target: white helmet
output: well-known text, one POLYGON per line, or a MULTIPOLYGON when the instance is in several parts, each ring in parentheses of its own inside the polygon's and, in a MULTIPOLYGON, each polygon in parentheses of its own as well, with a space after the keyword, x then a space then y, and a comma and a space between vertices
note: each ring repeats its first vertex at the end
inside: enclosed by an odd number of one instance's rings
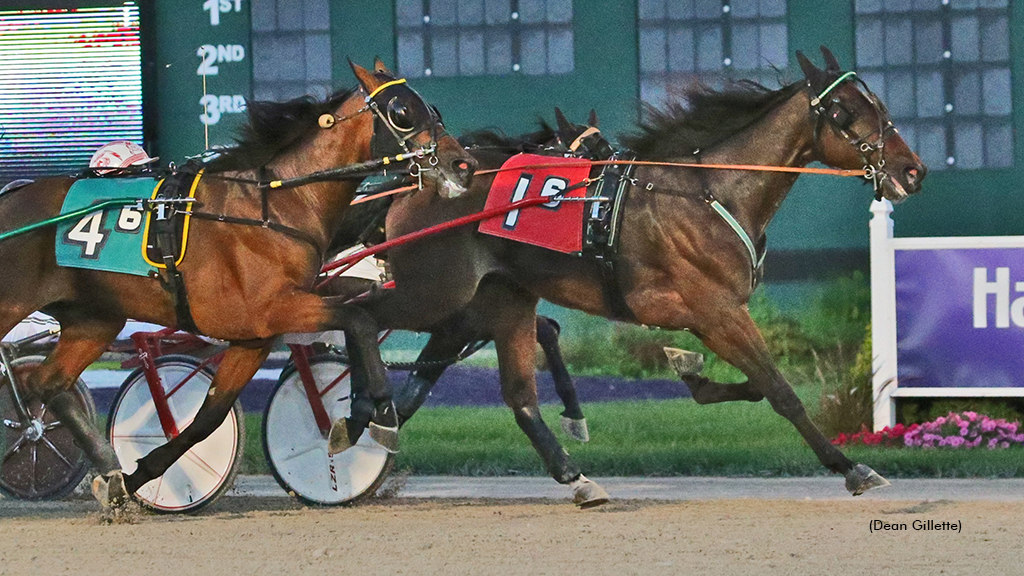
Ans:
POLYGON ((123 168, 133 165, 147 164, 151 159, 142 147, 130 141, 112 141, 96 151, 88 163, 91 168, 123 168))

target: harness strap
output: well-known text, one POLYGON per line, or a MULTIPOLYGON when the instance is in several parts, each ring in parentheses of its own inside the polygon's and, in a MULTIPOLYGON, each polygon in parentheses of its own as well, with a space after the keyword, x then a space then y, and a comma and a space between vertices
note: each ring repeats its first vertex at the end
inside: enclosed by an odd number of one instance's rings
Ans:
POLYGON ((848 71, 842 75, 809 102, 811 106, 817 106, 819 102, 823 99, 834 89, 848 78, 856 76, 856 72, 852 71, 848 71))
POLYGON ((568 148, 571 152, 575 152, 579 147, 582 143, 584 139, 594 134, 599 134, 600 130, 595 127, 589 127, 581 133, 569 146, 568 148))
POLYGON ((254 219, 237 217, 221 214, 193 211, 191 214, 193 218, 215 221, 233 224, 256 226, 269 229, 302 241, 311 245, 319 252, 321 252, 319 239, 304 231, 274 222, 254 219))
MULTIPOLYGON (((171 293, 175 308, 178 328, 191 333, 201 334, 194 321, 189 304, 187 290, 181 273, 176 269, 176 264, 179 240, 176 236, 174 216, 179 212, 172 207, 164 205, 153 211, 152 220, 155 230, 155 247, 165 267, 163 274, 157 273, 164 288, 171 293)), ((202 166, 198 163, 190 161, 180 170, 168 176, 159 189, 159 198, 168 199, 175 199, 184 197, 188 188, 187 183, 198 179, 202 166)))
MULTIPOLYGON (((749 235, 731 213, 714 196, 707 181, 706 172, 698 171, 705 202, 726 222, 747 249, 751 265, 751 288, 755 287, 758 281, 759 276, 758 272, 761 268, 766 252, 762 252, 761 257, 757 257, 757 250, 749 235)), ((693 153, 697 164, 701 165, 701 156, 699 148, 693 153)))
POLYGON ((626 165, 625 170, 618 169, 618 165, 605 165, 594 193, 595 198, 610 194, 611 206, 602 206, 596 202, 592 208, 590 222, 587 228, 594 259, 600 271, 603 297, 606 305, 614 319, 636 323, 636 317, 629 306, 622 291, 619 272, 618 253, 616 241, 623 216, 622 207, 631 182, 632 165, 626 165))

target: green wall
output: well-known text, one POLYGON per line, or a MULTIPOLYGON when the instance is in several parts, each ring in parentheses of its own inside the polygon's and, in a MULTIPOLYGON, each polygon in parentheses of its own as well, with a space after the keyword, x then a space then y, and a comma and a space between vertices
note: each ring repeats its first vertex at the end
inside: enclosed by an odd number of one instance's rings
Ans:
MULTIPOLYGON (((413 79, 409 83, 440 108, 453 133, 492 126, 513 134, 531 130, 540 116, 553 122, 553 108, 559 105, 571 120, 583 121, 591 107, 597 110, 606 135, 631 131, 638 116, 638 70, 636 2, 610 0, 574 0, 575 72, 565 75, 536 77, 524 75, 413 79)), ((158 150, 164 158, 178 160, 203 148, 202 124, 198 122, 202 90, 195 50, 202 44, 244 44, 248 54, 248 0, 239 0, 243 12, 223 14, 221 26, 213 28, 200 0, 185 3, 157 2, 158 150)), ((937 171, 930 172, 922 194, 897 207, 894 217, 899 236, 986 235, 1024 234, 1024 196, 1016 186, 1024 177, 1024 143, 1017 137, 1015 168, 937 171)), ((839 250, 864 251, 868 243, 867 224, 872 191, 857 179, 803 175, 769 229, 769 247, 773 253, 839 250)), ((331 0, 333 75, 337 88, 355 85, 347 58, 369 68, 377 55, 393 68, 395 64, 394 2, 378 0, 331 0)), ((853 66, 854 34, 852 1, 789 0, 790 53, 800 50, 821 64, 818 46, 826 43, 844 65, 853 66)), ((1024 128, 1024 86, 1021 81, 1024 58, 1024 20, 1015 6, 1011 15, 1011 43, 1016 135, 1024 128)), ((207 79, 210 94, 250 94, 251 60, 220 66, 228 74, 207 79)), ((211 143, 226 143, 242 115, 226 115, 211 131, 211 143)), ((798 67, 791 55, 789 78, 795 81, 798 67)))
POLYGON ((207 128, 210 146, 232 144, 236 129, 245 119, 243 99, 250 97, 252 73, 249 0, 226 0, 220 4, 228 9, 213 16, 203 0, 154 2, 152 12, 156 25, 148 27, 143 33, 154 34, 155 53, 153 61, 146 64, 156 72, 156 91, 150 90, 148 96, 157 100, 154 124, 156 143, 150 153, 168 161, 182 162, 186 156, 198 154, 206 148, 207 128), (215 47, 217 55, 207 60, 205 93, 200 67, 204 59, 196 54, 203 45, 215 47))
MULTIPOLYGON (((554 106, 561 107, 570 120, 583 122, 592 108, 597 109, 602 126, 618 131, 630 126, 637 114, 636 8, 634 3, 603 0, 576 0, 574 4, 574 35, 575 69, 571 74, 552 76, 533 76, 521 75, 438 78, 424 77, 410 80, 410 84, 426 98, 441 109, 449 129, 456 133, 484 127, 496 127, 513 134, 532 130, 541 116, 552 123, 554 106), (633 47, 623 51, 618 47, 633 47)), ((347 57, 367 68, 378 55, 394 70, 396 65, 393 3, 367 0, 333 0, 332 15, 334 76, 338 85, 352 85, 355 81, 347 65, 347 57)))

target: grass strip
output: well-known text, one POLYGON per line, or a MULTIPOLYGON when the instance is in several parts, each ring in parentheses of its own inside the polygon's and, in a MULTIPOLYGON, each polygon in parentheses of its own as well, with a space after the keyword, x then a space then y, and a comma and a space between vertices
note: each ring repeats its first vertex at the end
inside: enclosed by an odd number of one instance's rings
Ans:
MULTIPOLYGON (((543 406, 542 416, 580 467, 590 476, 741 476, 764 477, 823 475, 828 474, 790 424, 771 410, 767 403, 741 403, 701 406, 689 400, 596 403, 585 406, 592 441, 583 445, 565 436, 558 427, 560 406, 543 406)), ((543 464, 524 434, 518 429, 508 409, 500 407, 440 407, 423 409, 403 429, 397 468, 419 474, 486 476, 505 475, 546 475, 543 464)), ((855 461, 865 463, 887 477, 1024 477, 1024 449, 929 450, 900 448, 850 447, 844 451, 855 461)), ((269 472, 262 452, 260 415, 246 415, 247 441, 242 473, 252 474, 269 472)))

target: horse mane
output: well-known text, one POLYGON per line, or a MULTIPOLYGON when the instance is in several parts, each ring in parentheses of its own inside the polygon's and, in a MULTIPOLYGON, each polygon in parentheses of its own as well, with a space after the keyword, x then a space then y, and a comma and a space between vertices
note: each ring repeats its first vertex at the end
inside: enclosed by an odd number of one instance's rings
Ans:
POLYGON ((323 100, 307 95, 283 102, 247 101, 246 109, 248 120, 240 129, 235 139, 236 145, 220 151, 220 155, 207 166, 207 172, 253 169, 264 165, 310 132, 318 128, 317 120, 321 114, 334 112, 356 89, 339 90, 323 100))
POLYGON ((622 137, 623 143, 640 157, 651 159, 664 159, 694 154, 694 150, 710 148, 743 130, 762 118, 782 102, 788 99, 804 86, 799 82, 774 90, 750 80, 729 81, 720 91, 698 81, 681 91, 682 99, 668 103, 662 108, 644 105, 647 119, 638 124, 640 132, 622 137))
POLYGON ((458 139, 461 144, 466 147, 493 149, 508 153, 531 152, 536 151, 546 143, 554 139, 556 132, 552 127, 543 120, 539 120, 539 130, 519 136, 509 136, 499 129, 493 128, 481 129, 464 134, 458 139))

